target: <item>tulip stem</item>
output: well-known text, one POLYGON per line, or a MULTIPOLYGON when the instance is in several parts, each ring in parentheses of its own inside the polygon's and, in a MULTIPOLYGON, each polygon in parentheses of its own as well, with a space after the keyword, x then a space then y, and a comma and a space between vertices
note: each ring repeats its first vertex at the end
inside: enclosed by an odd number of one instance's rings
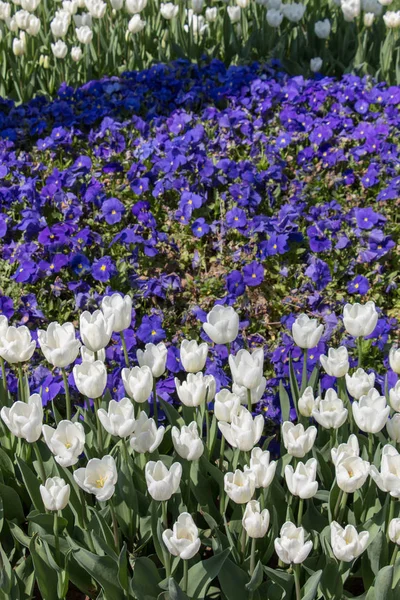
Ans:
POLYGON ((391 497, 390 500, 389 512, 387 524, 386 529, 387 533, 386 535, 388 543, 389 541, 389 525, 394 516, 395 506, 396 499, 393 497, 391 497))
POLYGON ((362 366, 362 341, 361 337, 357 337, 357 341, 358 359, 358 368, 361 368, 362 366))
POLYGON ((61 566, 60 561, 60 555, 59 534, 59 520, 58 511, 55 511, 54 515, 53 534, 54 532, 55 542, 55 553, 56 561, 59 566, 61 566))
POLYGON ((1 370, 2 376, 2 382, 4 390, 4 391, 7 398, 8 392, 8 387, 6 375, 5 363, 4 359, 0 357, 1 370))
POLYGON ((167 501, 162 501, 162 513, 163 525, 165 529, 168 529, 168 522, 167 505, 167 501))
POLYGON ((223 466, 225 450, 225 437, 221 434, 222 438, 221 436, 220 454, 219 465, 220 470, 223 470, 223 466))
POLYGON ((110 510, 112 521, 113 529, 113 533, 115 548, 118 554, 120 553, 119 539, 118 522, 116 516, 115 509, 111 498, 109 501, 110 510))
POLYGON ((298 512, 298 520, 297 518, 298 527, 302 526, 301 525, 303 515, 304 501, 301 497, 299 501, 298 512))
POLYGON ((62 368, 61 371, 64 384, 65 395, 66 407, 66 418, 67 420, 71 420, 71 403, 69 387, 67 374, 66 373, 65 368, 62 368))
POLYGON ((153 417, 157 428, 158 426, 158 415, 157 396, 157 392, 156 388, 157 382, 157 380, 154 376, 153 381, 153 417))
POLYGON ((188 560, 184 560, 183 563, 183 568, 184 572, 183 577, 183 589, 182 591, 186 593, 187 592, 188 584, 188 560))
POLYGON ((308 351, 305 347, 303 350, 303 360, 302 379, 300 395, 302 395, 304 392, 307 386, 308 375, 307 371, 308 351))
POLYGON ((126 344, 125 336, 123 331, 121 331, 120 334, 121 342, 123 350, 124 358, 126 367, 129 368, 129 359, 128 352, 126 344))
POLYGON ((97 440, 98 450, 101 454, 103 447, 103 441, 102 428, 98 414, 98 410, 100 409, 101 398, 96 398, 98 399, 94 399, 94 404, 96 416, 97 436, 97 440))
POLYGON ((333 513, 333 520, 336 520, 338 513, 341 501, 342 501, 343 493, 344 493, 343 490, 340 489, 335 506, 333 513))
POLYGON ((300 575, 300 564, 295 564, 297 565, 293 565, 294 577, 295 581, 296 599, 297 600, 301 600, 301 596, 300 575))
POLYGON ((247 404, 248 410, 251 414, 252 412, 252 402, 251 393, 251 389, 247 389, 247 404))
POLYGON ((37 442, 34 442, 33 445, 36 457, 38 462, 39 468, 39 474, 43 484, 44 485, 46 480, 46 476, 42 457, 40 453, 39 446, 38 448, 37 442))
POLYGON ((253 537, 252 540, 251 545, 250 564, 250 575, 252 578, 255 569, 255 565, 256 545, 256 538, 253 537))
POLYGON ((18 374, 19 386, 20 401, 26 402, 27 400, 25 397, 25 392, 24 388, 23 375, 22 367, 21 363, 17 363, 18 374))
POLYGON ((210 438, 210 430, 209 413, 208 409, 207 400, 206 399, 205 406, 205 413, 206 433, 206 445, 207 451, 209 450, 210 438))
POLYGON ((396 561, 399 549, 399 545, 396 544, 396 545, 391 558, 390 565, 394 565, 396 561))
POLYGON ((368 454, 371 462, 373 462, 374 456, 374 437, 372 433, 369 433, 368 436, 368 454))
POLYGON ((346 507, 348 497, 348 493, 344 492, 343 493, 340 509, 338 517, 338 520, 339 524, 340 524, 343 518, 345 509, 346 507))

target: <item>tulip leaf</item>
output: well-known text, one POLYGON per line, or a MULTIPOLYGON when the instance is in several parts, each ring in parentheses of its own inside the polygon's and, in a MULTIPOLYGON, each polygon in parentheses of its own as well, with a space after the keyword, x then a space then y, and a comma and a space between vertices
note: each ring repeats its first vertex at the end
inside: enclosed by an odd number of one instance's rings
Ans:
POLYGON ((169 582, 168 593, 169 591, 170 600, 189 600, 188 596, 184 593, 180 587, 175 581, 173 578, 170 578, 168 584, 169 582))
POLYGON ((11 479, 15 477, 15 472, 13 464, 10 458, 6 452, 1 448, 0 449, 0 471, 7 479, 11 478, 11 479))
POLYGON ((252 591, 248 588, 249 582, 249 576, 244 570, 234 563, 228 558, 225 562, 219 573, 218 578, 223 594, 230 600, 244 600, 249 597, 249 592, 252 591))
POLYGON ((118 580, 122 588, 127 592, 129 592, 129 586, 130 582, 127 555, 127 550, 126 543, 124 543, 118 558, 118 580))
POLYGON ((301 596, 302 600, 314 600, 317 592, 318 586, 320 582, 323 571, 319 570, 312 575, 308 580, 303 588, 301 596))
POLYGON ((41 497, 40 490, 40 483, 36 476, 33 472, 23 460, 19 456, 16 459, 23 480, 35 509, 44 514, 45 508, 41 497))
POLYGON ((199 562, 189 569, 188 576, 188 587, 187 594, 191 600, 200 600, 204 598, 210 584, 218 575, 230 553, 230 549, 228 548, 220 553, 200 562, 199 562))
POLYGON ((263 569, 261 561, 258 561, 258 562, 251 578, 250 582, 246 584, 246 589, 250 591, 250 592, 254 592, 261 584, 263 580, 263 569))
POLYGON ((324 598, 334 597, 341 598, 343 593, 343 588, 342 579, 339 570, 339 566, 336 560, 326 556, 326 563, 323 570, 320 582, 320 587, 322 594, 324 598))
POLYGON ((0 483, 0 496, 3 501, 4 511, 4 515, 7 520, 15 520, 19 523, 23 522, 25 519, 24 513, 21 501, 19 496, 17 492, 12 488, 4 484, 0 483))
POLYGON ((180 427, 186 423, 183 418, 176 409, 172 405, 165 401, 160 397, 159 398, 160 404, 162 409, 166 415, 169 423, 180 427))
POLYGON ((393 597, 392 586, 394 571, 394 566, 386 566, 381 569, 377 575, 374 583, 375 593, 375 600, 392 600, 393 597))
POLYGON ((139 511, 137 492, 133 482, 132 472, 130 468, 130 461, 128 457, 128 461, 122 460, 119 470, 115 494, 113 500, 118 523, 125 537, 131 540, 133 538, 134 526, 134 520, 139 511))
POLYGON ((133 576, 130 587, 132 592, 139 600, 147 598, 157 598, 160 592, 159 583, 161 582, 161 578, 156 566, 150 558, 146 557, 141 557, 136 559, 133 568, 133 576))
POLYGON ((292 592, 294 585, 294 576, 288 572, 278 569, 274 569, 264 565, 264 570, 270 580, 282 587, 285 591, 288 598, 292 598, 292 592))
MULTIPOLYGON (((29 530, 31 534, 37 533, 40 535, 53 535, 54 525, 54 514, 44 513, 39 513, 36 511, 32 511, 27 517, 28 522, 30 523, 29 530)), ((58 518, 59 531, 60 533, 67 527, 68 523, 62 516, 58 518)))
POLYGON ((20 593, 19 596, 21 599, 26 600, 32 598, 35 581, 35 575, 32 557, 29 555, 14 568, 14 572, 17 579, 20 593))
POLYGON ((367 553, 369 560, 371 569, 375 576, 377 576, 379 572, 381 564, 384 565, 388 563, 387 557, 388 545, 386 541, 386 537, 382 529, 371 541, 367 548, 367 553))
POLYGON ((41 595, 46 600, 58 600, 57 587, 57 573, 48 563, 48 558, 43 543, 39 542, 35 535, 30 542, 29 550, 34 564, 35 576, 41 595))
POLYGON ((0 534, 3 528, 4 522, 4 510, 3 501, 1 497, 0 498, 0 534))
POLYGON ((118 557, 114 549, 115 544, 114 541, 113 533, 110 527, 106 522, 101 512, 92 507, 89 507, 89 510, 92 516, 90 523, 90 527, 105 544, 106 549, 105 550, 106 553, 117 561, 118 557))
POLYGON ((282 421, 288 421, 290 416, 290 403, 289 396, 283 384, 282 379, 279 384, 279 397, 281 412, 282 421))
POLYGON ((6 554, 3 549, 2 545, 0 543, 0 590, 4 592, 8 597, 12 589, 13 585, 13 571, 10 563, 6 554))

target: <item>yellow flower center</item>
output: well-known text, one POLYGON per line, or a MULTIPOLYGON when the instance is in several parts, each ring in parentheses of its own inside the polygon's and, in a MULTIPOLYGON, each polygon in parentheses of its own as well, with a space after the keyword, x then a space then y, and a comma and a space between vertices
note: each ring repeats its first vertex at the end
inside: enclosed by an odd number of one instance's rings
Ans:
POLYGON ((102 265, 100 268, 101 271, 105 271, 106 269, 106 265, 102 265))
POLYGON ((100 478, 96 480, 96 488, 99 488, 97 489, 103 488, 105 483, 107 479, 107 477, 105 476, 101 476, 100 478))

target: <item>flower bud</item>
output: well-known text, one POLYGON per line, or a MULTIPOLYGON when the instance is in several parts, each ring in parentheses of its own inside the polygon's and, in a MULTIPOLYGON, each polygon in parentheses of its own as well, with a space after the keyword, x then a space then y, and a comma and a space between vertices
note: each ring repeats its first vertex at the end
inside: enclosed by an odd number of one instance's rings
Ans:
POLYGON ((373 373, 367 374, 362 368, 358 368, 353 375, 346 374, 346 383, 347 389, 349 393, 354 399, 359 400, 361 396, 365 395, 374 387, 375 379, 375 374, 373 373))
POLYGON ((392 542, 398 545, 400 545, 400 518, 395 518, 390 521, 388 531, 389 537, 392 542))
POLYGON ((321 364, 325 370, 328 375, 338 378, 343 377, 348 373, 349 367, 348 352, 346 347, 342 346, 337 349, 331 348, 328 351, 328 356, 324 355, 321 355, 320 360, 321 364))
POLYGON ((229 357, 229 364, 234 382, 239 386, 243 386, 248 389, 252 389, 256 388, 260 385, 263 375, 264 353, 263 348, 257 348, 250 354, 247 350, 241 349, 235 356, 231 355, 229 357))
POLYGON ((180 347, 180 356, 182 365, 187 373, 198 373, 204 368, 208 351, 208 345, 205 343, 197 344, 197 341, 193 340, 183 340, 180 347))
POLYGON ((305 463, 301 462, 297 464, 295 471, 291 465, 286 465, 285 470, 285 477, 286 483, 291 494, 298 496, 302 499, 308 499, 312 497, 317 493, 318 487, 318 483, 316 479, 317 463, 316 459, 312 458, 305 463))
POLYGON ((44 485, 40 485, 40 492, 45 509, 51 511, 56 511, 63 510, 68 504, 70 496, 70 485, 65 483, 64 479, 57 477, 47 479, 44 485))
POLYGON ((242 525, 246 532, 250 538, 261 538, 265 536, 268 530, 270 519, 269 511, 265 509, 261 511, 260 507, 260 503, 252 499, 247 505, 242 520, 242 525))
POLYGON ((122 379, 124 384, 125 390, 129 397, 135 400, 135 402, 142 403, 146 402, 152 393, 153 383, 153 378, 152 373, 149 367, 147 365, 140 367, 133 367, 132 369, 124 368, 122 371, 122 379))
POLYGON ((173 443, 175 450, 179 456, 189 461, 193 461, 199 459, 202 454, 203 454, 204 448, 203 442, 199 435, 197 423, 194 421, 187 426, 183 426, 180 431, 177 426, 173 426, 171 433, 173 443))
POLYGON ((304 349, 309 349, 317 346, 323 333, 323 324, 318 325, 318 321, 315 319, 311 319, 305 314, 301 314, 295 321, 292 326, 292 332, 293 338, 297 346, 304 349))
POLYGON ((158 462, 150 461, 146 464, 145 471, 145 477, 149 493, 152 498, 157 501, 165 501, 170 499, 172 495, 178 491, 182 474, 182 467, 180 463, 173 463, 169 469, 165 466, 163 462, 159 460, 158 462))
POLYGON ((354 337, 365 337, 371 334, 374 330, 376 326, 378 318, 378 314, 375 307, 375 302, 370 301, 363 305, 358 303, 345 305, 343 313, 343 320, 346 331, 354 337))
POLYGON ((315 402, 313 390, 312 386, 308 386, 304 391, 298 401, 298 408, 301 415, 305 417, 311 417, 312 412, 315 407, 315 402))
POLYGON ((114 320, 113 314, 107 317, 99 310, 95 310, 92 314, 87 311, 83 312, 80 317, 80 333, 83 344, 92 352, 97 352, 107 346, 112 335, 114 320))
POLYGON ((146 344, 144 351, 139 349, 137 351, 137 359, 141 367, 146 365, 150 368, 154 378, 159 378, 164 374, 166 367, 166 363, 168 351, 164 343, 161 342, 156 345, 152 343, 146 344))
POLYGON ((214 414, 217 420, 226 422, 231 423, 233 416, 238 414, 240 403, 240 398, 236 394, 231 392, 227 389, 222 389, 215 396, 214 410, 214 414))
POLYGON ((264 451, 259 447, 254 447, 251 453, 250 466, 246 465, 244 468, 245 471, 251 471, 254 475, 256 488, 267 488, 271 484, 275 474, 277 465, 277 461, 270 461, 270 455, 269 451, 264 451))
POLYGON ((99 360, 92 362, 94 363, 85 361, 78 365, 75 365, 73 369, 73 376, 77 387, 80 393, 90 398, 95 399, 99 398, 103 395, 107 382, 107 373, 106 368, 103 362, 99 360))
POLYGON ((110 296, 106 296, 102 298, 101 308, 105 318, 107 320, 113 317, 113 331, 120 332, 130 327, 132 319, 132 298, 128 295, 124 296, 124 297, 117 293, 110 296))

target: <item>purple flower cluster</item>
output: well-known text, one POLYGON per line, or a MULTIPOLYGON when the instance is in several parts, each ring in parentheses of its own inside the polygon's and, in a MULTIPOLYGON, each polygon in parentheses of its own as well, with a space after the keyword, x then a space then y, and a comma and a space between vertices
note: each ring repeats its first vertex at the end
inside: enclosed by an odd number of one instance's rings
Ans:
MULTIPOLYGON (((304 311, 322 319, 327 332, 309 359, 310 369, 342 325, 335 315, 341 313, 345 297, 355 301, 373 299, 384 310, 370 347, 382 349, 396 324, 391 311, 397 296, 398 256, 394 249, 400 232, 395 216, 400 187, 398 138, 400 89, 350 75, 342 79, 289 77, 260 64, 226 69, 218 60, 201 67, 179 61, 142 71, 91 82, 76 90, 64 85, 52 102, 39 97, 20 107, 3 99, 0 104, 0 233, 2 264, 0 313, 34 329, 50 320, 74 320, 80 311, 97 307, 102 296, 114 290, 133 295, 136 314, 126 338, 133 359, 136 347, 147 342, 172 341, 167 362, 170 374, 159 394, 168 399, 173 390, 172 376, 181 369, 175 342, 183 335, 196 337, 205 313, 217 302, 236 306, 242 318, 242 336, 236 347, 264 343, 271 366, 271 386, 286 373, 291 351, 296 365, 300 355, 286 331, 297 312, 304 311)), ((33 387, 50 399, 62 389, 62 381, 41 365, 33 375, 33 387)), ((227 385, 226 349, 215 346, 206 367, 217 377, 220 386, 227 385)), ((111 390, 120 391, 121 348, 117 334, 107 357, 117 365, 110 379, 111 390)), ((277 412, 275 399, 269 387, 262 409, 275 418, 277 412)))

